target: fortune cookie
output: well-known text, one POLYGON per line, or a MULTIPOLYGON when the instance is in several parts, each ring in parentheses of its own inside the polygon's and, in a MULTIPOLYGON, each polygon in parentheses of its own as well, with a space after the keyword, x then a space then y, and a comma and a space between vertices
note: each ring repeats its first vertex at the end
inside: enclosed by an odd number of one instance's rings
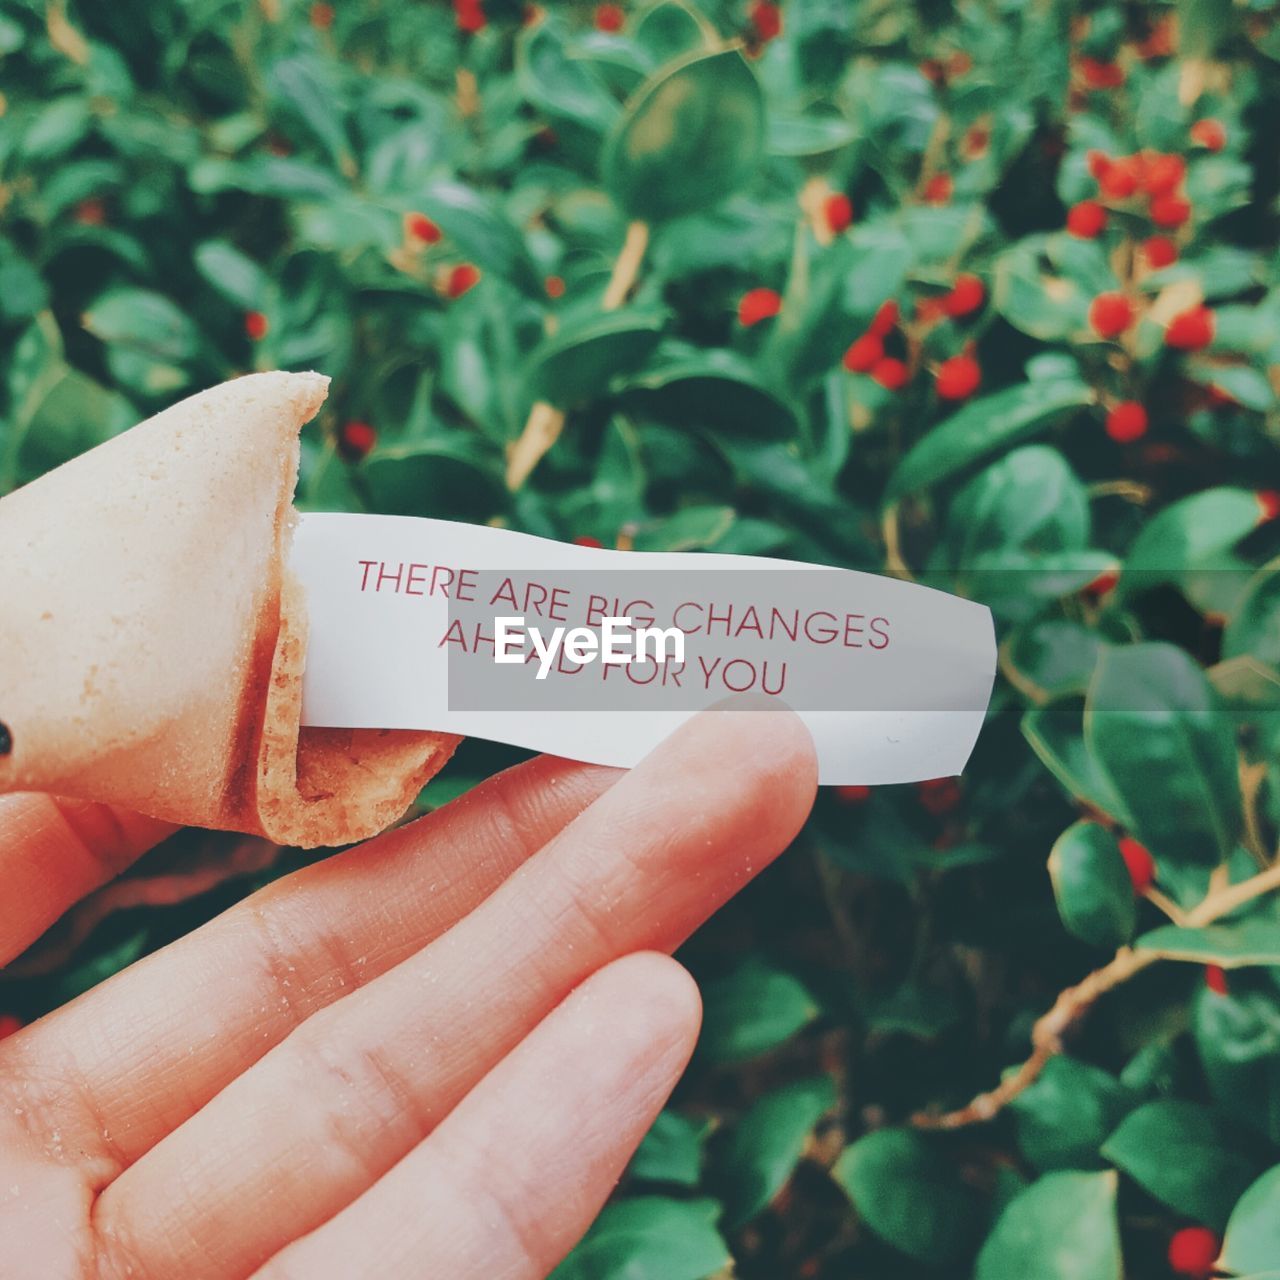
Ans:
POLYGON ((401 816, 421 788, 445 763, 459 739, 441 733, 300 728, 307 631, 306 596, 287 568, 301 427, 318 412, 329 380, 317 373, 247 375, 195 395, 0 499, 0 791, 33 790, 116 805, 177 823, 242 831, 301 847, 345 843, 369 837, 401 816))

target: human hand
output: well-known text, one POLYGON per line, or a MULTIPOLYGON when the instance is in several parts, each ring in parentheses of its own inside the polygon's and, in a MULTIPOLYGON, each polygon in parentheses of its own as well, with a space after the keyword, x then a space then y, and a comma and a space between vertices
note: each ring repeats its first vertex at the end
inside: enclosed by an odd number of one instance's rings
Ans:
MULTIPOLYGON (((550 1272, 591 1222, 685 1065, 696 1038, 700 1004, 690 977, 665 954, 788 844, 814 798, 816 763, 807 731, 789 712, 722 710, 699 715, 629 774, 542 757, 490 780, 439 812, 276 882, 208 924, 0 1043, 0 1275, 9 1280, 193 1280, 197 1278, 535 1280, 550 1272)), ((163 824, 90 806, 60 806, 41 796, 0 799, 0 962, 13 958, 69 905, 169 831, 163 824)))

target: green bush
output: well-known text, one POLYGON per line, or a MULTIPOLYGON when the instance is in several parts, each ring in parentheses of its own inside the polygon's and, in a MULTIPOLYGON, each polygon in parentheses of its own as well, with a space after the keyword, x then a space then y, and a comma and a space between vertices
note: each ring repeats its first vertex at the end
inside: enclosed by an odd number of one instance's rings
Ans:
MULTIPOLYGON (((979 1280, 1156 1280, 1180 1227, 1225 1232, 1224 1269, 1241 1276, 1280 1267, 1280 868, 1280 519, 1280 270, 1276 218, 1280 35, 1266 0, 1105 3, 787 0, 784 10, 713 0, 526 11, 513 0, 345 0, 332 6, 284 0, 5 0, 0 23, 0 492, 34 477, 187 392, 251 368, 319 368, 335 378, 330 402, 304 438, 302 506, 444 516, 633 548, 759 553, 912 575, 991 604, 1000 626, 1002 674, 973 764, 962 781, 825 794, 799 845, 686 949, 707 996, 707 1027, 694 1067, 561 1280, 752 1278, 975 1276, 979 1280)), ((7 976, 4 1000, 25 1017, 40 1013, 300 860, 291 856, 177 906, 131 908, 7 976)), ((432 806, 512 756, 474 742, 422 801, 432 806)))

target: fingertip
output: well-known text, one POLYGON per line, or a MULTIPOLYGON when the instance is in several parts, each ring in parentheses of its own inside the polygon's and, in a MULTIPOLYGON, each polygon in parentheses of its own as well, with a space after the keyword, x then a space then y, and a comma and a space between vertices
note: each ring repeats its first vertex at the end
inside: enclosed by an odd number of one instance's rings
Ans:
POLYGON ((637 1047, 652 1052, 674 1052, 686 1060, 692 1052, 701 1026, 702 1004, 696 982, 683 966, 666 954, 654 951, 641 951, 624 956, 605 966, 578 989, 582 999, 628 1010, 627 1034, 634 1038, 637 1047))

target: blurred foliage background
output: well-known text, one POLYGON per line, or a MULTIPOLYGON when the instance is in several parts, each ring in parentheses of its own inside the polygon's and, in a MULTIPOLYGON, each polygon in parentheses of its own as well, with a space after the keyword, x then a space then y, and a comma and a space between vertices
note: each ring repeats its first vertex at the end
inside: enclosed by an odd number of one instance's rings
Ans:
MULTIPOLYGON (((1280 788, 1280 417, 1279 28, 1268 0, 1132 3, 1055 0, 699 0, 539 7, 508 0, 0 0, 0 493, 41 473, 189 392, 251 368, 319 368, 334 378, 330 402, 305 435, 300 505, 460 518, 621 548, 758 553, 918 576, 994 607, 1003 671, 973 764, 961 781, 826 792, 798 846, 703 930, 682 956, 702 982, 708 1014, 698 1056, 612 1202, 557 1280, 1107 1279, 1280 1273, 1280 788)), ((3 1027, 38 1015, 307 859, 260 843, 185 833, 88 901, 2 978, 3 1027)), ((433 808, 516 756, 470 742, 419 802, 433 808)))

